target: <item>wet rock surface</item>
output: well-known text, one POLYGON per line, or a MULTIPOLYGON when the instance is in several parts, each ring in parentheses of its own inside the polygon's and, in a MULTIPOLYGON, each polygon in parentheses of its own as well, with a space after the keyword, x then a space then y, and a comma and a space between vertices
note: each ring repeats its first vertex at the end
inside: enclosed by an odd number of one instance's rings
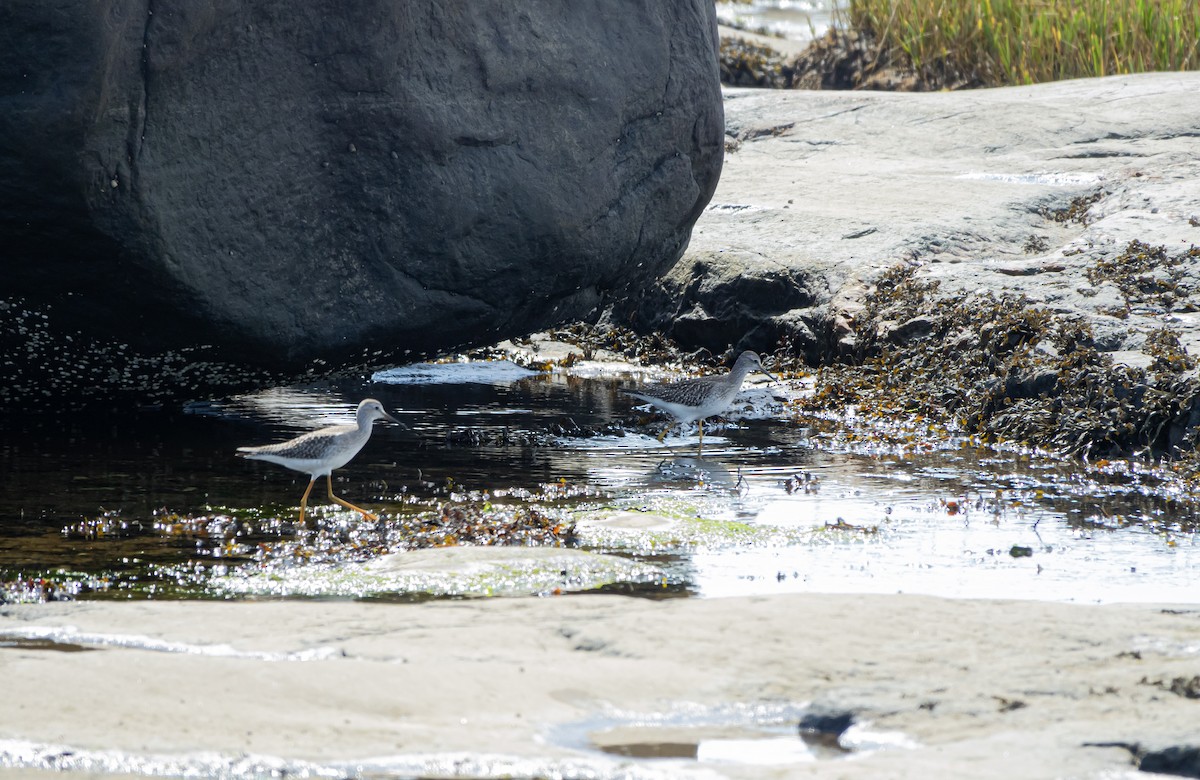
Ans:
MULTIPOLYGON (((332 364, 397 361, 401 356, 521 334, 587 313, 671 265, 686 244, 692 223, 711 195, 721 166, 722 121, 712 5, 699 2, 611 10, 602 6, 529 16, 494 2, 450 10, 437 3, 308 6, 302 13, 280 2, 124 2, 98 8, 82 3, 9 3, 0 12, 0 236, 5 244, 5 305, 31 314, 47 332, 41 351, 6 351, 7 403, 48 392, 60 398, 79 388, 124 386, 125 358, 64 378, 79 360, 59 360, 57 354, 125 349, 150 366, 168 364, 182 350, 192 362, 237 366, 239 379, 252 384, 263 367, 295 373, 319 358, 332 364)), ((168 369, 163 384, 190 389, 188 377, 176 382, 168 369)))

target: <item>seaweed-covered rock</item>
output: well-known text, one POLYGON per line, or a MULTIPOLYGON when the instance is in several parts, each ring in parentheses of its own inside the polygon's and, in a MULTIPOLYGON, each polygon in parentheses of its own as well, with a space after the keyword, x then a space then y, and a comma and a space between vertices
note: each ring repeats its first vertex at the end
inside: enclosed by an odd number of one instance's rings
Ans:
MULTIPOLYGON (((40 360, 54 360, 59 345, 95 340, 152 356, 207 345, 206 360, 292 371, 316 358, 344 363, 350 355, 400 355, 488 341, 581 316, 659 273, 679 257, 720 173, 723 141, 714 8, 705 0, 624 5, 589 3, 524 10, 496 0, 449 5, 433 1, 345 3, 322 1, 300 7, 278 0, 116 0, 98 5, 77 0, 13 0, 0 7, 0 230, 7 301, 49 323, 40 360)), ((60 385, 20 380, 21 371, 8 369, 9 400, 60 385)), ((74 388, 107 383, 110 366, 75 382, 74 388)))
POLYGON ((824 35, 812 41, 811 45, 788 64, 791 80, 788 86, 804 89, 873 89, 909 91, 942 86, 923 82, 910 70, 895 64, 881 52, 873 36, 862 31, 831 28, 824 35))
POLYGON ((777 88, 790 86, 791 70, 785 66, 781 55, 770 46, 760 44, 739 36, 723 36, 720 40, 720 75, 722 83, 734 86, 759 87, 772 87, 777 88))

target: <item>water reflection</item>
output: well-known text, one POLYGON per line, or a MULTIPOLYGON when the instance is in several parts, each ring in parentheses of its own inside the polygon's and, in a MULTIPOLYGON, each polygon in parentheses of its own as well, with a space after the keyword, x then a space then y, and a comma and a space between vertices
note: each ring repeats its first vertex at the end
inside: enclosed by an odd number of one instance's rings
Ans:
MULTIPOLYGON (((398 516, 451 501, 533 506, 584 526, 652 519, 640 532, 613 528, 584 539, 596 549, 656 563, 667 575, 654 594, 717 596, 788 592, 905 592, 952 596, 1098 601, 1196 601, 1200 593, 1196 502, 1148 466, 1126 463, 1089 466, 974 448, 878 448, 832 445, 830 437, 809 435, 813 421, 792 419, 786 405, 770 401, 778 388, 747 393, 769 407, 770 417, 710 426, 703 457, 695 457, 695 432, 659 443, 618 388, 634 380, 625 374, 530 374, 510 370, 475 381, 370 381, 277 390, 189 407, 185 413, 153 413, 109 419, 6 418, 0 446, 0 579, 41 578, 62 570, 82 577, 121 578, 125 595, 154 595, 154 572, 188 572, 188 581, 201 582, 217 563, 228 570, 263 558, 255 546, 282 539, 303 546, 289 522, 304 478, 232 457, 236 445, 280 440, 307 429, 349 419, 359 399, 376 396, 412 428, 379 427, 360 456, 339 473, 339 491, 398 516), (171 525, 170 517, 212 519, 171 525)), ((369 550, 396 536, 385 524, 377 528, 325 529, 322 536, 369 550)))
POLYGON ((719 22, 753 30, 762 30, 770 34, 798 41, 807 41, 824 34, 831 24, 836 9, 845 7, 846 3, 835 0, 751 0, 747 2, 718 2, 716 6, 719 22))

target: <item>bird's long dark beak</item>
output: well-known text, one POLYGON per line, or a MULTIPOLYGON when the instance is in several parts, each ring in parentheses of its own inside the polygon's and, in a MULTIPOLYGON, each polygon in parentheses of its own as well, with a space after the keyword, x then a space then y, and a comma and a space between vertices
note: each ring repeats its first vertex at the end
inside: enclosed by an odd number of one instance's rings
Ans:
POLYGON ((402 429, 406 429, 410 427, 398 419, 394 416, 384 410, 383 414, 386 419, 400 427, 402 429))
POLYGON ((780 384, 780 380, 760 366, 759 372, 766 376, 773 381, 780 384))

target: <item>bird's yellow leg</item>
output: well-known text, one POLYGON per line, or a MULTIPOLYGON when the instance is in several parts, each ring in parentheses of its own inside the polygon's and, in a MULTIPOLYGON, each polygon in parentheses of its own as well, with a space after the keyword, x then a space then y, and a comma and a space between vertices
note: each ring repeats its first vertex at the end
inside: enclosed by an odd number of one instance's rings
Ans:
POLYGON ((698 421, 699 438, 698 449, 698 456, 702 455, 703 435, 703 419, 698 421))
POLYGON ((362 514, 366 519, 373 520, 378 520, 378 517, 372 513, 362 508, 352 504, 334 495, 332 485, 332 479, 331 475, 327 475, 328 493, 330 499, 339 504, 345 507, 356 511, 362 514))
POLYGON ((668 423, 660 433, 657 438, 660 443, 664 441, 667 434, 672 426, 668 423))
POLYGON ((305 520, 305 514, 308 498, 315 482, 315 477, 309 483, 302 497, 300 508, 299 523, 303 524, 305 520))

